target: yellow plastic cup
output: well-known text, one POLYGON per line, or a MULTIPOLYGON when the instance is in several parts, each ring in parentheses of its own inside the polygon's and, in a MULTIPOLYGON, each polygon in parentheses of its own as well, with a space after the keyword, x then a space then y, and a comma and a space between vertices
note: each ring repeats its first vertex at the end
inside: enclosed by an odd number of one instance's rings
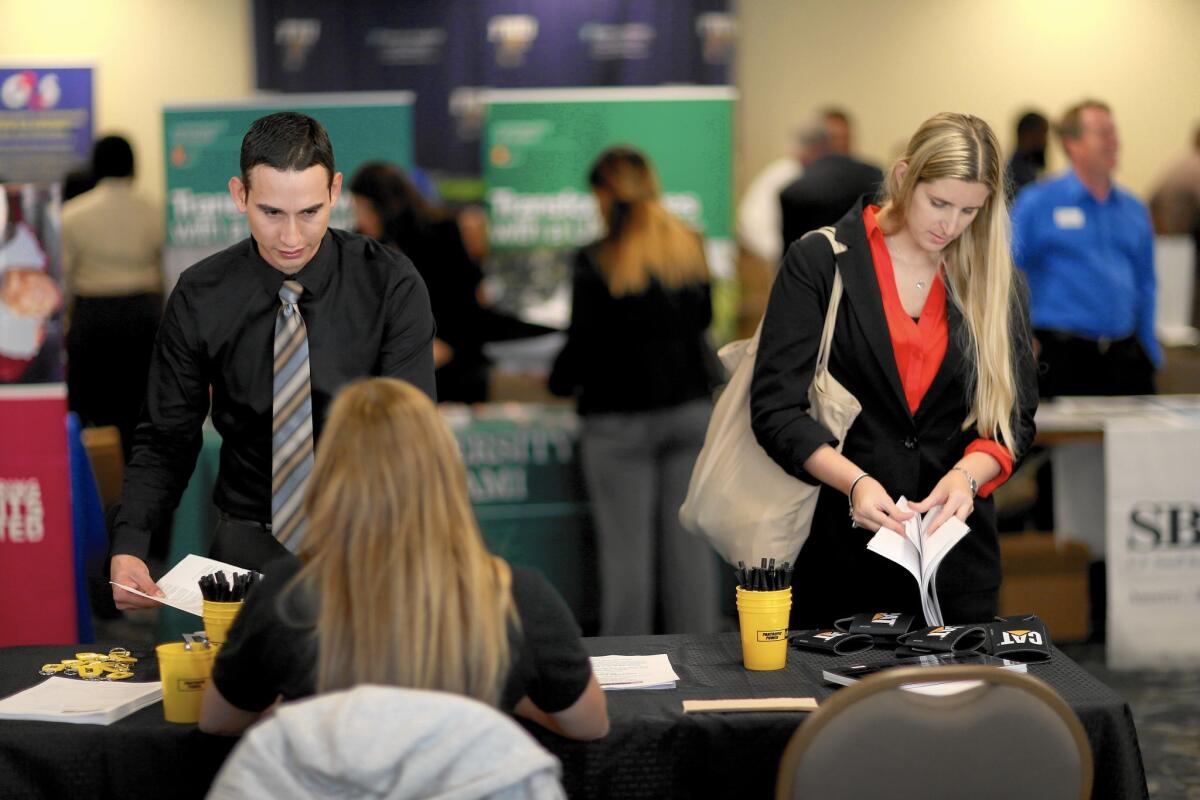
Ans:
POLYGON ((163 688, 163 699, 164 717, 166 721, 178 723, 196 723, 199 719, 203 692, 211 677, 214 657, 218 651, 218 647, 206 647, 201 643, 194 643, 191 650, 184 650, 184 642, 171 642, 156 646, 156 652, 163 688))
POLYGON ((223 602, 203 600, 203 617, 205 633, 208 640, 214 644, 223 644, 227 639, 228 632, 235 618, 243 605, 243 601, 231 602, 223 602))
POLYGON ((788 628, 792 596, 791 588, 771 591, 750 591, 738 586, 737 591, 737 606, 739 617, 744 667, 749 670, 765 671, 782 669, 786 665, 788 628))

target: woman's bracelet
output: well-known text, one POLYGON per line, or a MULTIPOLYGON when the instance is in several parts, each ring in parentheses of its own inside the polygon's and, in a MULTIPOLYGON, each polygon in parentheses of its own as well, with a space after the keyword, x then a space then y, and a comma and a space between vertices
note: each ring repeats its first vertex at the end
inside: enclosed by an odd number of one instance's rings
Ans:
POLYGON ((858 482, 870 475, 866 472, 861 472, 851 483, 847 493, 848 498, 849 518, 853 521, 855 511, 853 497, 853 492, 858 482))
POLYGON ((969 489, 973 498, 978 494, 978 484, 976 479, 971 473, 961 466, 956 465, 952 467, 952 471, 957 471, 963 474, 967 479, 969 483, 969 489))

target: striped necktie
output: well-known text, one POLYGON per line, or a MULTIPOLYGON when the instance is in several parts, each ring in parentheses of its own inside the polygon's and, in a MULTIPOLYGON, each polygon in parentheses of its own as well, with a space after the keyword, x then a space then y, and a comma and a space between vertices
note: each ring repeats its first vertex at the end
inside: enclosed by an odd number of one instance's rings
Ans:
POLYGON ((313 436, 309 356, 306 328, 297 303, 304 290, 300 282, 289 280, 284 282, 278 293, 282 304, 277 314, 274 338, 272 460, 272 530, 278 541, 293 552, 297 550, 306 527, 302 504, 305 486, 313 467, 313 436))

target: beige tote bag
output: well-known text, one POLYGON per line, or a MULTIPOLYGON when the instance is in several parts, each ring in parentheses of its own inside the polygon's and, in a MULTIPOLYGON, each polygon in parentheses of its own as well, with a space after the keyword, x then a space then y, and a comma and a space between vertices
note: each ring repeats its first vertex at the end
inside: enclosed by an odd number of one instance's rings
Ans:
MULTIPOLYGON (((727 562, 736 565, 739 560, 755 565, 763 557, 794 563, 811 527, 820 486, 807 484, 786 473, 759 445, 751 428, 749 393, 762 326, 761 322, 752 338, 727 344, 718 355, 732 376, 714 408, 702 450, 693 469, 686 498, 679 512, 681 523, 691 532, 704 536, 727 562)), ((810 405, 808 413, 837 437, 839 453, 849 429, 861 410, 861 405, 828 371, 829 356, 843 282, 835 263, 835 276, 821 337, 813 379, 808 394, 810 405)), ((833 227, 812 232, 826 236, 836 256, 847 249, 835 240, 833 227)))

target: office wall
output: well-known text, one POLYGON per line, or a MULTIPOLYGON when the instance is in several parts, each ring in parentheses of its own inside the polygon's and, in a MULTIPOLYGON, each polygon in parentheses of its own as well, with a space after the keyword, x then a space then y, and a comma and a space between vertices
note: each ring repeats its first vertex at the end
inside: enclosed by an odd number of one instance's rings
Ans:
MULTIPOLYGON (((740 188, 767 163, 787 151, 789 130, 809 111, 826 103, 844 104, 858 120, 858 150, 879 164, 893 159, 922 119, 944 109, 980 115, 994 125, 1006 150, 1014 146, 1016 117, 1027 107, 1036 107, 1052 119, 1085 95, 1103 98, 1113 107, 1122 141, 1118 179, 1143 195, 1166 164, 1189 146, 1191 132, 1200 119, 1200 3, 1193 0, 903 0, 738 0, 739 40, 735 74, 740 91, 740 188)), ((1054 140, 1052 168, 1064 167, 1064 160, 1054 140)))
POLYGON ((118 131, 131 139, 137 154, 138 186, 161 202, 164 193, 161 108, 168 103, 242 97, 253 88, 253 61, 250 0, 49 0, 42 2, 0 1, 0 61, 39 64, 71 63, 93 66, 97 135, 118 131))

